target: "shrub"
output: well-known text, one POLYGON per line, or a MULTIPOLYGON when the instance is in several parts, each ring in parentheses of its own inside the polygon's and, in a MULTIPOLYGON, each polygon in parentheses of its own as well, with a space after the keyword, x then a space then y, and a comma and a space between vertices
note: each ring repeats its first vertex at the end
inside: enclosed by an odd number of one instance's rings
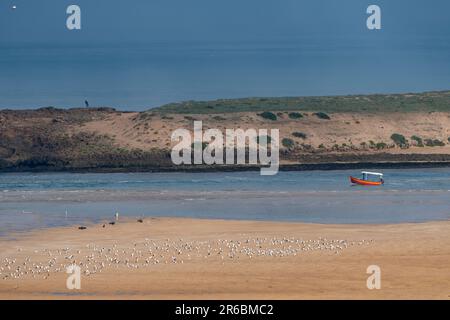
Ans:
POLYGON ((391 135, 391 139, 393 140, 395 144, 401 147, 405 147, 409 144, 408 143, 406 139, 403 135, 396 133, 395 133, 391 135))
POLYGON ((387 144, 383 142, 380 142, 375 145, 376 149, 378 149, 378 150, 387 148, 387 144))
POLYGON ((291 134, 295 137, 305 139, 307 138, 307 135, 305 133, 299 132, 294 132, 291 134))
POLYGON ((303 115, 301 113, 297 112, 292 112, 288 114, 289 118, 294 119, 304 118, 303 117, 303 115))
POLYGON ((417 145, 417 146, 422 147, 424 146, 422 138, 421 138, 417 136, 413 135, 412 137, 411 135, 411 140, 412 140, 416 141, 417 145))
POLYGON ((260 116, 265 119, 266 119, 270 120, 275 121, 277 120, 277 116, 274 113, 266 111, 267 112, 264 112, 258 115, 260 116))
POLYGON ((331 119, 329 115, 323 112, 318 112, 313 114, 318 117, 320 119, 329 120, 331 119))
POLYGON ((425 141, 425 145, 431 147, 441 146, 445 146, 445 143, 437 139, 426 139, 425 141))
POLYGON ((284 138, 283 140, 282 138, 282 145, 287 148, 292 148, 294 145, 294 141, 292 139, 288 138, 284 138))

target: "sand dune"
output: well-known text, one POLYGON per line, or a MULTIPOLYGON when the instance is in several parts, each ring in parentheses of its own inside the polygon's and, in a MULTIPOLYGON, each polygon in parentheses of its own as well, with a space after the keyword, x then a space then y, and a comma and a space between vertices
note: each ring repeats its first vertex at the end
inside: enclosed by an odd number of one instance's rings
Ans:
POLYGON ((113 114, 104 119, 86 123, 75 131, 83 130, 114 136, 116 143, 122 147, 146 149, 155 148, 169 148, 172 144, 170 138, 173 131, 179 127, 193 131, 193 120, 202 120, 204 129, 217 128, 225 131, 226 128, 241 128, 245 129, 276 128, 280 130, 280 139, 287 138, 294 140, 296 147, 300 149, 302 144, 311 145, 313 149, 318 149, 322 144, 327 149, 332 149, 336 144, 340 148, 335 150, 316 150, 314 151, 355 152, 380 152, 384 150, 369 148, 370 142, 387 144, 385 151, 396 153, 450 153, 450 147, 447 143, 450 136, 450 113, 440 112, 432 112, 391 113, 387 114, 377 113, 333 113, 330 120, 322 120, 315 116, 313 112, 303 112, 303 117, 299 119, 292 119, 288 117, 289 112, 280 112, 277 121, 266 120, 262 118, 255 112, 242 112, 218 114, 192 114, 188 116, 181 114, 162 115, 155 112, 153 116, 139 120, 139 113, 113 114), (397 147, 390 137, 395 133, 403 134, 409 141, 413 135, 425 139, 438 139, 446 144, 441 147, 418 147, 416 141, 412 140, 409 147, 404 149, 397 147), (293 136, 293 132, 300 132, 306 135, 305 139, 293 136), (365 143, 367 148, 360 144, 365 143))

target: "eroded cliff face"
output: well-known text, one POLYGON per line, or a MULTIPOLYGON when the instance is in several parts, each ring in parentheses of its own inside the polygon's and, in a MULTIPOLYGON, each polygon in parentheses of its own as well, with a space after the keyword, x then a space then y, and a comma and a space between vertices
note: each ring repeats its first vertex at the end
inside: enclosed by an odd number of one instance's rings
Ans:
POLYGON ((79 109, 63 110, 50 108, 35 110, 13 111, 5 110, 0 112, 0 168, 5 169, 29 169, 56 170, 77 168, 112 167, 125 167, 129 161, 137 165, 148 161, 154 157, 163 158, 158 152, 145 152, 139 150, 119 148, 112 137, 80 129, 87 123, 94 121, 101 121, 111 115, 120 114, 114 110, 106 108, 94 109, 79 109))

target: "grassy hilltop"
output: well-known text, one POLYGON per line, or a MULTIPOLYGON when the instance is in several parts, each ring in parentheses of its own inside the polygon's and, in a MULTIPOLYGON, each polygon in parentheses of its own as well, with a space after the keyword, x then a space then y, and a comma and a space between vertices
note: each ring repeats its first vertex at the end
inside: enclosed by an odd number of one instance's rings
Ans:
POLYGON ((194 114, 217 113, 243 112, 280 111, 353 112, 363 113, 372 112, 411 112, 450 111, 450 91, 441 91, 439 92, 411 93, 403 94, 386 94, 335 96, 301 97, 278 97, 256 98, 226 99, 222 99, 210 101, 189 101, 177 103, 172 103, 150 110, 165 113, 185 113, 194 114))

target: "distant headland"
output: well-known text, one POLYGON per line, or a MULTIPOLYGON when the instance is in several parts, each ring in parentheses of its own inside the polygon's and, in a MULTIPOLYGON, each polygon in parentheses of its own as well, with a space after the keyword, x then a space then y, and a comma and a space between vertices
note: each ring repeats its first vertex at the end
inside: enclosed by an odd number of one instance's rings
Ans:
POLYGON ((211 101, 190 101, 170 104, 142 112, 124 112, 109 108, 84 108, 60 109, 49 107, 32 110, 12 110, 4 109, 0 111, 0 171, 165 171, 250 170, 256 168, 245 166, 174 166, 170 159, 171 133, 176 129, 182 127, 190 129, 194 120, 202 120, 204 128, 278 128, 280 132, 280 148, 281 170, 295 170, 351 168, 370 166, 386 167, 405 166, 441 166, 450 165, 450 90, 437 92, 311 97, 298 97, 223 99, 211 101))

